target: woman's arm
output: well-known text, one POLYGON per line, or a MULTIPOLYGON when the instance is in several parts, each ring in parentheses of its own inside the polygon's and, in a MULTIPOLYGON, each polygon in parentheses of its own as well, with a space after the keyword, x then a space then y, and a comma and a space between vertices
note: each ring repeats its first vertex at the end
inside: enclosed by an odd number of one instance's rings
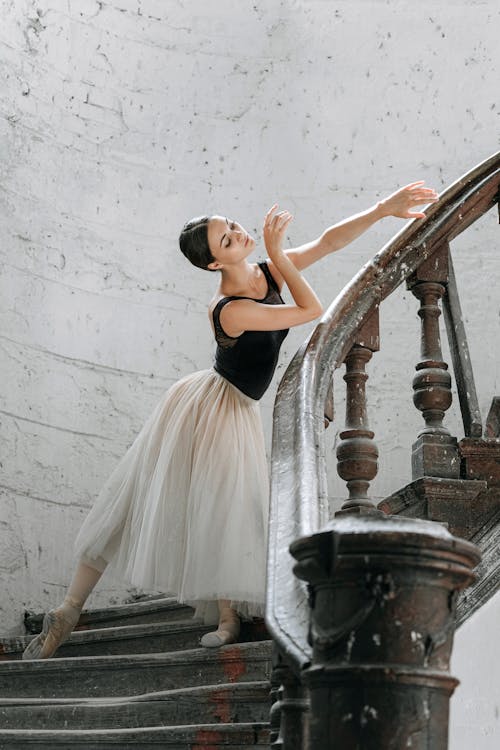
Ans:
POLYGON ((266 248, 274 266, 286 283, 296 305, 268 305, 247 299, 232 300, 223 307, 220 314, 220 322, 225 332, 230 336, 237 336, 246 330, 280 330, 308 322, 320 316, 323 310, 320 300, 282 248, 284 232, 292 218, 288 211, 281 211, 271 218, 272 213, 277 206, 273 206, 266 215, 264 225, 264 236, 266 248))
MULTIPOLYGON (((303 270, 327 255, 341 249, 350 243, 362 234, 380 219, 386 216, 395 216, 401 218, 425 218, 425 214, 420 211, 411 211, 415 206, 438 201, 438 195, 432 188, 423 187, 424 180, 410 184, 396 191, 370 208, 352 216, 326 229, 317 239, 293 249, 285 250, 286 254, 298 270, 303 270)), ((284 280, 278 269, 269 262, 270 270, 280 287, 284 280)))

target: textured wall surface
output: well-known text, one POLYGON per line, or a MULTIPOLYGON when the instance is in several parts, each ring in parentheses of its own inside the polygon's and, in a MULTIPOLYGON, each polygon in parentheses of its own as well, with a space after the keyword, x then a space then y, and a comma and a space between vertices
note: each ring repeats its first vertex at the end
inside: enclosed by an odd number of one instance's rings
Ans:
MULTIPOLYGON (((378 199, 409 182, 422 178, 439 191, 497 149, 498 127, 498 6, 494 0, 447 3, 368 0, 213 3, 166 0, 1 0, 0 193, 2 275, 0 280, 1 426, 2 431, 0 545, 0 622, 3 632, 20 632, 24 608, 39 610, 57 604, 72 574, 72 541, 97 492, 166 388, 180 376, 211 365, 214 346, 205 310, 216 283, 213 275, 195 269, 178 253, 177 236, 186 218, 205 212, 237 217, 260 240, 252 261, 266 256, 260 237, 263 214, 275 200, 295 214, 288 238, 290 247, 312 239, 336 221, 370 207, 378 199)), ((380 469, 372 491, 379 499, 410 479, 410 446, 421 423, 412 405, 410 383, 418 352, 417 302, 401 287, 382 308, 382 349, 370 363, 369 410, 380 453, 380 469)), ((498 297, 489 281, 499 269, 497 219, 491 212, 454 245, 455 262, 483 414, 498 388, 498 297)), ((305 272, 326 307, 357 269, 403 225, 401 219, 386 218, 349 246, 305 272)), ((275 384, 313 324, 294 329, 287 338, 273 385, 261 403, 269 446, 275 384)), ((343 417, 341 372, 336 385, 339 420, 328 433, 332 506, 341 502, 345 492, 335 473, 334 448, 343 417)), ((130 590, 124 583, 104 576, 88 604, 122 600, 130 590)), ((454 406, 447 423, 461 436, 460 418, 454 406)))
POLYGON ((456 632, 451 665, 452 674, 459 677, 460 682, 451 701, 450 718, 449 750, 497 750, 500 745, 500 693, 499 686, 500 664, 500 649, 498 645, 498 637, 500 618, 500 591, 456 632))

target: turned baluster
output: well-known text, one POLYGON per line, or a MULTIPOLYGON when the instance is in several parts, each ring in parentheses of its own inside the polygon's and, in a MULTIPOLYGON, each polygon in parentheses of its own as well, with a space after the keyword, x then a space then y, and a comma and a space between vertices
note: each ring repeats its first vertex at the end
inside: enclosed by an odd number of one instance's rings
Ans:
POLYGON ((443 360, 440 341, 439 318, 441 314, 439 302, 445 292, 445 285, 448 280, 448 246, 446 242, 442 247, 420 266, 407 282, 407 286, 420 302, 418 314, 421 319, 421 360, 416 366, 416 374, 413 380, 413 400, 415 405, 423 414, 425 424, 413 446, 412 461, 413 480, 423 476, 437 476, 451 478, 459 477, 460 466, 456 438, 452 437, 443 423, 445 413, 452 403, 451 378, 447 365, 443 360))
MULTIPOLYGON (((282 681, 280 671, 279 664, 273 663, 273 667, 271 672, 270 685, 270 700, 271 704, 270 713, 270 745, 274 748, 282 748, 282 740, 280 736, 281 722, 281 709, 282 705, 281 696, 281 685, 282 681)), ((277 648, 273 642, 273 651, 277 648)))
POLYGON ((346 384, 346 429, 339 434, 340 442, 337 448, 338 473, 347 483, 349 498, 335 515, 347 513, 379 513, 367 495, 369 485, 377 473, 378 448, 373 440, 374 434, 369 428, 367 416, 365 383, 368 377, 365 368, 373 353, 379 349, 379 320, 377 307, 357 333, 351 349, 345 359, 346 370, 344 377, 346 384))
POLYGON ((305 691, 299 680, 280 654, 277 644, 273 642, 271 686, 270 735, 270 746, 276 750, 306 750, 308 746, 308 716, 310 708, 309 700, 306 696, 305 691))

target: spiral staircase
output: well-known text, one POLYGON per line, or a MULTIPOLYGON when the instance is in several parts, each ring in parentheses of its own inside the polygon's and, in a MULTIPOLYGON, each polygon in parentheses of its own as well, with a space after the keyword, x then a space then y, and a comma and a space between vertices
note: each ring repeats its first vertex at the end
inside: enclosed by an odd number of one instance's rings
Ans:
POLYGON ((309 748, 307 732, 311 706, 301 676, 313 658, 309 634, 311 593, 295 575, 289 548, 294 540, 315 532, 329 520, 324 446, 325 427, 334 420, 332 375, 343 364, 346 368, 347 406, 346 423, 338 450, 338 473, 347 483, 349 497, 340 514, 369 515, 375 509, 368 496, 369 484, 376 474, 378 451, 367 420, 365 364, 379 348, 379 305, 403 282, 420 302, 422 354, 413 383, 415 405, 422 413, 426 425, 412 447, 413 481, 384 500, 375 511, 443 522, 452 533, 476 543, 482 554, 475 583, 461 594, 455 611, 458 626, 498 591, 500 580, 500 399, 494 396, 486 420, 480 415, 450 248, 453 239, 499 202, 500 154, 495 154, 453 183, 428 210, 425 223, 411 222, 362 268, 331 305, 314 331, 296 354, 279 386, 274 415, 266 622, 256 621, 244 627, 238 644, 211 650, 199 648, 199 636, 210 629, 192 618, 193 611, 167 596, 140 599, 110 608, 84 611, 75 631, 51 660, 22 661, 21 654, 32 635, 40 630, 43 614, 26 613, 26 634, 0 638, 0 748, 143 748, 162 747, 183 750, 269 746, 291 750, 309 748), (451 405, 451 383, 447 363, 443 362, 438 321, 442 303, 465 434, 459 440, 442 425, 445 412, 451 405))

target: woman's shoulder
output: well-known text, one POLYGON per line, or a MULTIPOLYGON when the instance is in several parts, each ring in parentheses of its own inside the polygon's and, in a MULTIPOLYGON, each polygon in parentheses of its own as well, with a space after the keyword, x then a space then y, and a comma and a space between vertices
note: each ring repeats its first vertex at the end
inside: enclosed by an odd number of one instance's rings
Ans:
POLYGON ((208 305, 207 313, 213 332, 217 335, 220 324, 219 316, 222 309, 225 305, 234 299, 232 295, 227 295, 218 290, 214 295, 208 305))
POLYGON ((239 337, 228 335, 223 328, 220 319, 220 314, 226 303, 233 301, 234 297, 227 295, 220 294, 214 296, 209 305, 208 310, 208 315, 210 326, 217 342, 219 345, 228 346, 233 346, 239 337))
POLYGON ((221 307, 220 303, 226 300, 231 300, 232 298, 230 295, 226 295, 220 292, 215 294, 211 300, 208 305, 208 314, 211 318, 215 310, 219 307, 221 307))
POLYGON ((279 291, 280 293, 284 282, 284 278, 281 273, 272 261, 267 257, 263 262, 267 268, 273 280, 276 285, 278 293, 279 291))

